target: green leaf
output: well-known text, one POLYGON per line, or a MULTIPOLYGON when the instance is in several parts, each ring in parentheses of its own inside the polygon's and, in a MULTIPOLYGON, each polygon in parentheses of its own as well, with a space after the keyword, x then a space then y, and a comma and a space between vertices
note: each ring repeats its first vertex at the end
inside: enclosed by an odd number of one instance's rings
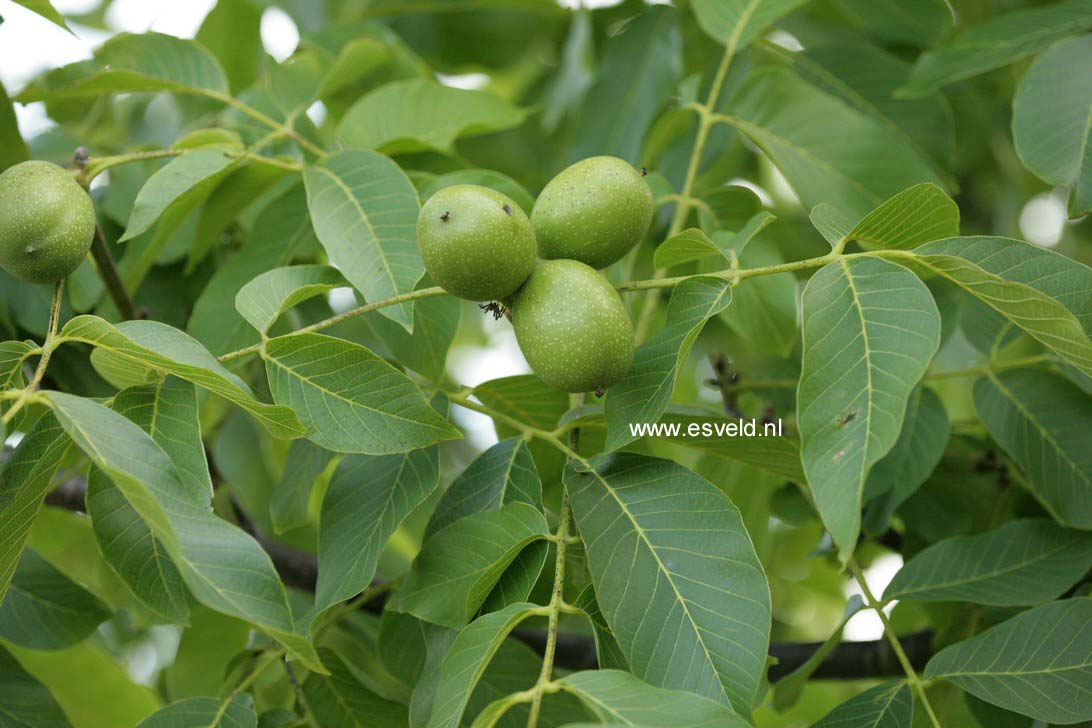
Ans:
POLYGON ((267 340, 262 352, 273 398, 298 412, 313 441, 330 451, 372 454, 392 454, 424 447, 442 440, 461 438, 461 433, 429 406, 419 388, 401 372, 363 346, 341 339, 314 333, 298 333, 267 340))
MULTIPOLYGON (((91 640, 64 649, 52 651, 34 651, 9 645, 8 648, 25 670, 46 687, 76 728, 97 728, 101 726, 131 726, 155 711, 162 703, 154 691, 145 686, 135 684, 115 657, 91 640), (74 676, 93 676, 94 679, 74 679, 74 676)), ((6 701, 0 700, 0 706, 6 706, 6 701)), ((34 728, 40 725, 35 721, 34 728)))
POLYGON ((910 394, 898 439, 890 451, 874 465, 867 478, 863 498, 867 503, 865 526, 877 534, 885 530, 894 511, 924 483, 939 463, 949 440, 950 423, 942 401, 931 389, 919 386, 910 394))
POLYGON ((482 614, 497 611, 511 604, 526 601, 530 596, 543 571, 550 552, 550 543, 546 541, 535 541, 525 547, 504 571, 481 607, 482 614))
POLYGON ((69 452, 72 443, 53 414, 45 414, 0 465, 0 606, 4 602, 5 596, 15 571, 32 525, 51 486, 54 476, 69 452))
POLYGON ((228 84, 224 71, 214 56, 196 42, 159 33, 150 32, 143 34, 121 33, 112 37, 95 52, 92 60, 76 62, 51 71, 28 86, 17 99, 23 103, 61 99, 74 96, 98 96, 105 93, 170 91, 220 97, 228 93, 228 84))
MULTIPOLYGON (((918 157, 930 163, 933 170, 945 178, 955 149, 955 128, 952 110, 947 100, 938 92, 920 98, 908 99, 895 97, 896 90, 904 84, 911 70, 910 64, 882 48, 863 42, 852 42, 843 38, 838 42, 809 47, 803 52, 792 55, 793 66, 801 77, 887 129, 916 152, 918 157)), ((922 0, 912 6, 927 6, 931 0, 922 0)))
POLYGON ((337 653, 330 649, 321 649, 320 656, 322 663, 331 671, 329 675, 311 674, 303 684, 302 688, 308 707, 320 725, 353 728, 402 728, 407 725, 407 707, 378 696, 357 678, 352 669, 337 653))
POLYGON ((580 471, 570 464, 563 478, 585 546, 589 567, 601 610, 623 650, 634 675, 656 686, 691 691, 731 706, 748 716, 764 672, 770 625, 770 598, 766 578, 737 509, 719 489, 676 463, 623 452, 605 457, 593 471, 580 471))
POLYGON ((331 479, 323 501, 320 519, 318 557, 319 569, 315 600, 310 614, 301 621, 312 623, 326 609, 359 593, 371 583, 384 545, 404 520, 430 496, 437 486, 439 470, 437 447, 432 447, 403 454, 380 456, 349 455, 339 463, 331 479))
POLYGON ((808 0, 693 0, 692 6, 699 24, 706 33, 720 44, 731 44, 732 49, 737 51, 745 47, 756 37, 762 33, 783 16, 804 4, 808 0))
POLYGON ((724 256, 724 251, 704 232, 698 228, 688 228, 667 239, 657 247, 654 256, 654 264, 656 268, 668 268, 712 256, 724 256))
POLYGON ((439 671, 439 679, 432 702, 432 708, 426 728, 458 728, 471 696, 492 657, 509 634, 520 622, 542 610, 531 603, 517 603, 498 611, 480 617, 459 631, 443 659, 439 671))
POLYGON ((197 697, 171 703, 139 723, 138 728, 257 728, 258 722, 253 699, 248 692, 227 697, 223 700, 209 697, 197 697))
POLYGON ((1027 168, 1046 181, 1056 185, 1068 185, 1071 189, 1070 216, 1074 218, 1092 211, 1092 81, 1088 74, 1072 73, 1072 69, 1089 67, 1092 63, 1092 36, 1085 35, 1060 42, 1041 55, 1030 67, 1021 81, 1014 97, 1012 127, 1016 151, 1027 168))
POLYGON ((527 112, 488 92, 453 88, 427 79, 409 79, 386 84, 364 95, 345 114, 337 128, 337 138, 349 149, 371 149, 389 154, 434 150, 451 153, 456 139, 512 128, 522 124, 527 112))
MULTIPOLYGON (((489 407, 531 426, 548 431, 554 429, 569 407, 569 399, 567 395, 547 386, 533 375, 517 375, 487 381, 475 387, 473 393, 476 398, 489 407)), ((511 432, 503 437, 512 436, 511 432)))
POLYGON ((591 11, 579 5, 572 14, 568 31, 561 51, 559 67, 550 80, 543 103, 542 128, 550 134, 557 129, 563 118, 568 116, 578 107, 595 80, 594 26, 591 11))
POLYGON ((578 697, 601 721, 624 726, 678 725, 696 728, 744 728, 750 724, 726 706, 690 692, 658 688, 643 682, 629 673, 617 670, 587 670, 568 675, 558 680, 559 688, 578 697))
POLYGON ((55 24, 65 30, 71 32, 64 19, 61 13, 56 10, 49 0, 13 0, 18 4, 37 14, 55 24))
POLYGON ((909 4, 901 0, 838 0, 837 4, 882 40, 928 48, 937 44, 949 30, 953 21, 952 12, 945 0, 919 0, 909 4))
POLYGON ((64 712, 49 690, 23 668, 10 652, 0 646, 0 719, 5 727, 16 728, 70 728, 70 724, 64 712))
POLYGON ((1015 325, 1089 375, 1092 370, 1092 349, 1083 335, 1092 331, 1092 269, 1081 263, 1049 250, 1017 240, 985 236, 974 236, 935 241, 913 251, 922 258, 906 257, 907 262, 920 262, 929 270, 956 284, 994 312, 994 316, 976 316, 974 338, 1001 342, 1015 325))
POLYGON ((635 353, 633 363, 621 382, 610 388, 605 407, 608 428, 605 450, 616 450, 636 438, 629 427, 633 423, 656 422, 666 409, 674 390, 679 368, 689 355, 691 347, 707 321, 728 306, 732 298, 732 291, 728 280, 721 278, 699 277, 687 279, 675 287, 669 303, 664 327, 650 340, 639 347, 635 353))
MULTIPOLYGON (((744 278, 733 290, 733 304, 720 312, 719 317, 755 350, 767 352, 782 358, 788 357, 798 335, 797 312, 797 279, 792 272, 744 278)), ((748 239, 754 226, 749 226, 733 236, 726 233, 714 233, 714 238, 719 245, 730 246, 736 250, 740 268, 752 268, 780 265, 786 262, 780 250, 769 241, 748 239)), ((774 216, 760 212, 755 218, 764 227, 774 216)))
POLYGON ((0 610, 0 637, 22 647, 38 650, 54 650, 81 642, 111 615, 110 609, 93 594, 67 577, 34 550, 29 548, 24 551, 0 610))
POLYGON ((150 229, 152 225, 169 211, 194 208, 208 197, 216 186, 241 161, 237 155, 216 149, 200 149, 175 158, 151 176, 138 193, 124 235, 119 239, 119 243, 133 239, 150 229))
POLYGON ((445 527, 475 513, 499 509, 511 503, 522 502, 539 509, 542 507, 542 485, 526 442, 523 438, 517 437, 500 441, 477 457, 451 484, 436 505, 425 532, 426 539, 445 527))
MULTIPOLYGON (((351 150, 336 153, 323 159, 319 164, 305 166, 304 175, 309 208, 316 233, 331 261, 364 296, 367 301, 373 302, 411 292, 425 271, 416 242, 416 225, 419 209, 416 191, 401 169, 390 159, 374 152, 351 150)), ((412 323, 412 304, 404 303, 381 309, 381 313, 409 330, 412 323)))
MULTIPOLYGON (((434 296, 416 301, 413 307, 413 322, 412 333, 377 312, 368 316, 367 323, 390 351, 393 356, 400 364, 417 372, 432 382, 443 382, 447 355, 459 327, 462 307, 454 304, 451 299, 443 296, 434 296)), ((426 276, 418 283, 418 289, 432 286, 431 280, 426 276)))
POLYGON ((522 502, 513 502, 497 510, 478 513, 466 517, 439 531, 425 542, 404 582, 391 602, 391 609, 409 613, 433 624, 458 628, 470 621, 495 585, 503 572, 527 545, 548 535, 547 523, 541 511, 522 502))
POLYGON ((1047 520, 1025 519, 1011 521, 989 532, 946 539, 930 546, 916 555, 896 574, 884 593, 884 600, 941 601, 966 602, 999 606, 1025 606, 1038 604, 1058 597, 1083 576, 1092 565, 1092 534, 1060 527, 1047 520))
POLYGON ((1032 492, 1054 518, 1063 524, 1080 528, 1092 528, 1092 450, 1088 447, 1087 424, 1092 416, 1092 399, 1067 379, 1042 369, 1014 369, 990 374, 977 380, 974 386, 974 402, 980 418, 990 434, 1026 473, 1032 492))
POLYGON ((802 461, 817 508, 844 561, 853 554, 859 532, 863 489, 871 468, 892 449, 899 437, 908 398, 940 344, 940 315, 928 289, 914 274, 902 267, 874 258, 856 258, 829 263, 809 280, 803 295, 803 364, 797 395, 802 461))
POLYGON ((787 710, 796 704, 814 673, 841 641, 845 627, 849 620, 867 606, 862 597, 855 594, 848 600, 840 622, 830 637, 795 670, 777 681, 773 686, 773 706, 779 713, 787 710))
POLYGON ((881 204, 848 230, 834 232, 841 223, 842 216, 827 209, 831 206, 826 202, 813 209, 811 215, 817 229, 836 238, 830 242, 835 246, 851 241, 858 242, 865 250, 890 249, 908 250, 928 242, 959 235, 959 207, 941 189, 930 183, 923 183, 906 189, 881 204))
POLYGON ((575 128, 580 130, 577 140, 569 155, 572 161, 595 155, 615 155, 640 167, 640 156, 646 132, 659 114, 682 74, 682 43, 677 9, 652 5, 625 25, 621 33, 608 39, 596 83, 588 92, 573 122, 575 128))
POLYGON ((251 3, 227 1, 217 2, 205 17, 194 38, 213 53, 225 68, 232 92, 239 93, 257 80, 262 70, 264 53, 260 31, 262 7, 251 3))
POLYGON ((1092 599, 1078 597, 1036 607, 993 627, 970 639, 948 646, 932 657, 925 668, 925 679, 946 679, 984 701, 1045 722, 1071 724, 1092 719, 1092 702, 1086 699, 1092 688, 1092 672, 1089 657, 1092 652, 1092 599))
POLYGON ((0 172, 16 164, 29 159, 29 152, 19 130, 18 124, 11 101, 4 86, 0 83, 0 172))
POLYGON ((628 662, 622 650, 601 611, 595 596, 593 584, 588 584, 578 595, 572 604, 585 614, 592 626, 595 640, 597 661, 599 669, 616 669, 629 672, 628 662))
POLYGON ((307 209, 306 196, 302 185, 297 185, 271 200, 262 210, 245 245, 217 269, 202 291, 195 304, 187 326, 189 333, 203 343, 213 354, 220 355, 258 342, 260 337, 235 309, 234 304, 238 291, 262 272, 290 263, 299 251, 318 247, 307 209))
MULTIPOLYGON (((49 401, 66 432, 95 465, 110 477, 172 557, 197 600, 210 607, 256 624, 295 653, 309 665, 317 665, 311 647, 304 638, 293 632, 293 622, 283 587, 267 554, 248 534, 212 514, 209 490, 182 474, 182 466, 167 453, 177 453, 177 447, 167 451, 138 425, 116 412, 90 400, 61 392, 49 392, 49 401)), ((150 412, 136 408, 133 415, 148 420, 150 412)), ((162 439, 168 434, 161 429, 155 430, 162 439)))
POLYGON ((893 131, 806 83, 786 69, 768 67, 751 72, 731 102, 731 112, 724 119, 751 138, 782 172, 805 206, 809 209, 823 202, 835 203, 852 217, 863 216, 893 195, 921 182, 943 183, 929 165, 893 131))
POLYGON ((235 299, 235 308, 251 325, 264 336, 283 313, 306 300, 347 284, 343 276, 335 269, 321 265, 299 265, 273 269, 256 277, 241 288, 235 299))
POLYGON ((283 533, 306 525, 311 521, 310 506, 312 487, 317 479, 325 470, 336 454, 324 449, 306 439, 292 440, 280 479, 270 499, 270 511, 271 523, 277 533, 283 533))
POLYGON ((904 679, 885 683, 860 693, 837 707, 812 726, 815 728, 858 728, 863 725, 872 728, 909 728, 913 717, 914 701, 909 685, 904 679))
POLYGON ((125 363, 169 373, 198 385, 245 409, 274 437, 287 438, 298 437, 306 433, 293 411, 286 407, 259 402, 244 381, 227 370, 197 341, 183 332, 158 321, 127 321, 114 325, 96 316, 84 315, 69 320, 60 332, 60 339, 87 343, 125 363))
POLYGON ((105 560, 129 588, 134 596, 159 619, 168 623, 184 623, 188 620, 189 610, 186 591, 182 577, 163 546, 109 478, 96 468, 92 468, 87 483, 86 503, 96 539, 105 560))
POLYGON ((900 92, 909 97, 926 95, 947 84, 974 76, 1006 65, 1045 48, 1060 39, 1092 27, 1092 2, 1088 0, 1065 0, 1048 5, 1018 9, 991 18, 957 35, 949 44, 920 55, 906 84, 900 92))

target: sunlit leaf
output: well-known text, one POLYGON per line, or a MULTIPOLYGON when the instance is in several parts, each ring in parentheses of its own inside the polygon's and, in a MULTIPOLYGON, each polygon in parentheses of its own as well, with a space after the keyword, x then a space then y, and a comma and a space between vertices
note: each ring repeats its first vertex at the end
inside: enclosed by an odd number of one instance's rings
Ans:
POLYGON ((734 49, 741 49, 779 19, 796 8, 804 4, 808 0, 694 0, 693 8, 699 24, 706 33, 721 44, 731 43, 734 49))
POLYGON ((300 265, 273 269, 258 276, 241 288, 235 299, 235 308, 259 333, 266 334, 282 313, 308 299, 346 285, 344 277, 336 270, 327 266, 315 265, 300 265))

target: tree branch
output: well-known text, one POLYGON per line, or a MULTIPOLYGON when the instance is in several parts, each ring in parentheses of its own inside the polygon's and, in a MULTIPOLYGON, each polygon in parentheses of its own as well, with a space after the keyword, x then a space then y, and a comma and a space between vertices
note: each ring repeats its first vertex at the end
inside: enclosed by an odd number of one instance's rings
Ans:
MULTIPOLYGON (((883 640, 863 642, 846 642, 837 646, 819 666, 812 677, 822 680, 849 680, 899 676, 903 674, 902 667, 890 644, 883 640)), ((311 553, 285 545, 251 528, 252 533, 269 555, 281 578, 287 586, 306 591, 314 591, 318 572, 317 557, 311 553)), ((569 670, 592 669, 598 666, 594 641, 589 635, 557 632, 554 663, 557 667, 569 670)), ((778 662, 769 668, 769 678, 774 682, 800 667, 823 643, 775 643, 770 645, 770 655, 778 662)), ((72 511, 85 512, 86 481, 82 476, 73 476, 46 495, 46 505, 72 511)), ((899 638, 902 647, 914 669, 921 670, 932 655, 932 630, 924 630, 899 638)), ((518 628, 512 635, 541 654, 546 650, 549 635, 545 629, 518 628)), ((366 611, 379 614, 388 595, 384 592, 360 606, 366 611)))

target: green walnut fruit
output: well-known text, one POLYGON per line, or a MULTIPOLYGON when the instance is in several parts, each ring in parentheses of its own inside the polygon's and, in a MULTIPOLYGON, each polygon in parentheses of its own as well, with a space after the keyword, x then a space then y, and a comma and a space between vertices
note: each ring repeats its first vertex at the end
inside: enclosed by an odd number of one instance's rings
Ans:
POLYGON ((622 159, 602 156, 585 159, 563 170, 546 185, 535 203, 531 217, 541 257, 547 259, 575 259, 598 269, 604 268, 620 259, 643 239, 650 226, 654 210, 652 193, 641 172, 622 159))
POLYGON ((536 247, 533 230, 526 214, 508 197, 491 189, 475 185, 455 185, 437 191, 422 208, 417 225, 418 243, 426 270, 433 281, 455 296, 474 301, 490 301, 503 299, 515 292, 531 273, 536 259, 536 247))
POLYGON ((13 166, 0 174, 0 267, 15 277, 31 283, 49 283, 59 280, 75 270, 85 258, 90 248, 95 230, 95 215, 91 199, 68 172, 55 164, 39 161, 28 161, 13 166))
POLYGON ((572 260, 541 261, 515 297, 512 309, 512 321, 519 345, 528 363, 541 380, 553 387, 568 392, 601 391, 621 380, 632 362, 635 343, 634 330, 624 305, 617 292, 601 274, 584 263, 572 260))

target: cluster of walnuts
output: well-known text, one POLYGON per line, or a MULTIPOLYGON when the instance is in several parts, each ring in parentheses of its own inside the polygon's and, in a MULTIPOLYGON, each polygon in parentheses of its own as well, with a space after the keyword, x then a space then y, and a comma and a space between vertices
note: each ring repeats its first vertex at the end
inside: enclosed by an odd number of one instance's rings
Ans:
MULTIPOLYGON (((653 198, 644 176, 621 158, 595 157, 578 162, 559 173, 541 192, 529 218, 512 199, 492 189, 473 185, 448 186, 432 196, 422 208, 417 227, 418 242, 426 269, 433 281, 455 296, 470 300, 500 302, 509 310, 519 344, 533 371, 548 385, 567 392, 600 392, 621 379, 633 361, 634 330, 623 302, 608 281, 597 271, 619 260, 645 236, 653 215, 653 198)), ((89 197, 65 169, 47 162, 27 161, 0 173, 0 269, 31 283, 54 283, 75 270, 87 255, 95 232, 95 213, 89 197)))
POLYGON ((417 227, 418 242, 428 275, 449 293, 468 300, 501 302, 510 312, 518 343, 533 371, 548 385, 567 392, 600 392, 623 378, 633 359, 634 330, 623 302, 608 281, 597 270, 618 261, 642 239, 650 226, 654 209, 651 191, 642 174, 620 158, 595 156, 567 167, 547 184, 535 202, 530 218, 508 197, 494 190, 474 185, 456 185, 437 191, 422 208, 417 227))

